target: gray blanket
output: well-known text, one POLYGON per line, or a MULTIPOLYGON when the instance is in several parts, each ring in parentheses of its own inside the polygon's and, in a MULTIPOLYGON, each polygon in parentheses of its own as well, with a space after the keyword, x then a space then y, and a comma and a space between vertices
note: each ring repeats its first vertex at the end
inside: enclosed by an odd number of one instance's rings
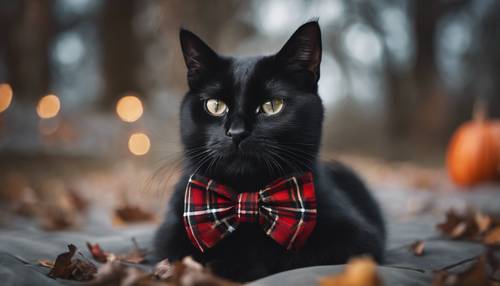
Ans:
MULTIPOLYGON (((441 236, 436 230, 435 225, 443 219, 443 211, 420 210, 416 208, 415 212, 423 212, 408 216, 402 215, 407 212, 409 195, 400 190, 395 191, 389 189, 376 193, 387 213, 389 234, 387 248, 386 262, 377 269, 386 285, 430 285, 434 270, 446 268, 480 254, 484 250, 481 244, 463 241, 452 241, 441 236), (407 249, 417 238, 425 241, 425 255, 417 257, 407 249)), ((50 285, 75 284, 75 282, 47 278, 48 269, 37 265, 37 259, 55 259, 56 255, 66 250, 66 244, 74 243, 84 255, 91 257, 84 244, 88 241, 98 243, 105 249, 115 253, 124 253, 131 249, 131 237, 136 239, 140 245, 146 247, 150 245, 155 225, 137 225, 120 229, 114 229, 108 226, 96 224, 80 231, 68 232, 45 232, 30 226, 28 221, 21 221, 11 224, 16 227, 0 229, 0 285, 50 285)), ((409 196, 416 201, 434 201, 444 205, 433 206, 433 208, 442 210, 454 206, 462 206, 466 203, 488 211, 497 210, 500 203, 500 192, 496 189, 479 191, 472 194, 437 194, 423 193, 409 196)), ((249 284, 254 286, 273 285, 315 285, 320 277, 340 272, 344 266, 321 266, 292 270, 261 279, 249 284)), ((455 267, 463 267, 462 263, 455 267)))

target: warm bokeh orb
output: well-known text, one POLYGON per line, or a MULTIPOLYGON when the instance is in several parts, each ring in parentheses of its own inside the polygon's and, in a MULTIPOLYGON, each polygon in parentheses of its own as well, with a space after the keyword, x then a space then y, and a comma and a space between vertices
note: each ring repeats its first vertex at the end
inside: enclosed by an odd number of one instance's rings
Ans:
POLYGON ((149 138, 146 134, 142 133, 135 133, 130 136, 128 143, 128 146, 131 153, 137 156, 139 156, 147 154, 150 148, 150 142, 149 138))
POLYGON ((116 107, 116 111, 121 120, 128 122, 134 122, 138 120, 142 116, 143 112, 143 108, 141 100, 136 96, 128 95, 121 98, 117 103, 116 107))
POLYGON ((1 85, 0 83, 0 113, 6 110, 10 105, 12 100, 13 94, 13 93, 12 89, 10 85, 6 83, 2 83, 1 85))
POLYGON ((55 95, 50 94, 52 95, 47 95, 41 98, 37 106, 37 113, 40 117, 45 119, 55 117, 58 113, 60 110, 61 105, 60 102, 59 98, 55 95))

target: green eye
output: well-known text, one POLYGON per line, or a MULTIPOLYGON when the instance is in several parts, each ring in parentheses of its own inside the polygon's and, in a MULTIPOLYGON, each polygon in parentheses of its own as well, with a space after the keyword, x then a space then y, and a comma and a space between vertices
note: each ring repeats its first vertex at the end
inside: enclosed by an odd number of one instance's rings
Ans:
POLYGON ((228 108, 226 104, 221 100, 217 99, 209 99, 205 101, 205 106, 206 110, 210 115, 218 117, 225 115, 225 114, 228 110, 228 108))
POLYGON ((282 111, 282 110, 284 106, 284 101, 281 99, 273 99, 273 100, 266 102, 260 106, 261 111, 267 115, 273 115, 277 114, 282 111))

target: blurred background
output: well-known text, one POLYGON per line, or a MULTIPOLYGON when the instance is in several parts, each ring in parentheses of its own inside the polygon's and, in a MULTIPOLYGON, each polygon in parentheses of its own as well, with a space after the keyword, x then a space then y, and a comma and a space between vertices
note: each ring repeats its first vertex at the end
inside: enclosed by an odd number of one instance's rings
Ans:
POLYGON ((398 179, 412 175, 411 183, 422 187, 434 186, 432 177, 447 178, 442 169, 449 137, 458 125, 471 118, 473 103, 479 99, 486 101, 490 116, 500 116, 500 1, 492 0, 389 0, 367 1, 329 0, 206 1, 112 0, 0 0, 0 167, 5 196, 11 199, 18 189, 42 189, 49 177, 51 183, 83 189, 86 196, 105 196, 110 189, 131 190, 132 196, 145 197, 138 190, 151 183, 151 177, 175 177, 176 171, 163 172, 165 166, 175 168, 180 161, 178 114, 180 101, 187 89, 185 68, 178 41, 179 27, 183 26, 198 34, 218 52, 233 55, 269 54, 276 52, 299 25, 317 16, 322 29, 324 50, 319 88, 326 110, 322 151, 325 157, 344 157, 355 165, 365 166, 367 176, 380 178, 380 172, 398 179), (387 171, 379 171, 386 166, 397 166, 387 171))

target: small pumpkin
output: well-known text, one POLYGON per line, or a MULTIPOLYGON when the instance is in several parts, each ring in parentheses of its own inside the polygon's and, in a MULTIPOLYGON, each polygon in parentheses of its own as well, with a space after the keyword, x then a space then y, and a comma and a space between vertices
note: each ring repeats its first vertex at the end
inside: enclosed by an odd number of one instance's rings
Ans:
POLYGON ((484 106, 477 104, 475 110, 473 120, 465 123, 460 126, 453 135, 448 148, 446 161, 449 175, 456 184, 462 186, 471 186, 480 183, 494 180, 498 178, 500 159, 499 152, 500 148, 496 138, 493 131, 492 123, 487 120, 484 106))

